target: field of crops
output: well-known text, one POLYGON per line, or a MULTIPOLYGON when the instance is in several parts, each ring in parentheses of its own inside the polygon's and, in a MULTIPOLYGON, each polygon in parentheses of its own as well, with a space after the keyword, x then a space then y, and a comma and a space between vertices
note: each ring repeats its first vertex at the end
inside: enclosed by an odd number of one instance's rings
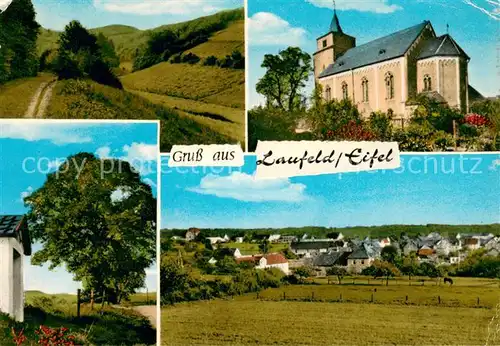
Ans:
POLYGON ((190 144, 195 143, 205 144, 229 142, 228 138, 211 129, 188 118, 181 116, 174 110, 154 104, 143 98, 128 92, 109 87, 90 81, 80 81, 68 80, 58 82, 55 88, 45 117, 51 119, 126 119, 155 120, 160 119, 161 125, 160 145, 162 151, 169 151, 173 144, 190 144))
MULTIPOLYGON (((169 345, 306 345, 406 345, 410 344, 419 345, 484 345, 488 336, 488 325, 494 315, 494 310, 490 309, 418 306, 405 306, 349 303, 335 304, 312 302, 282 302, 229 300, 188 303, 162 309, 162 345, 169 345)), ((498 344, 500 335, 496 340, 490 335, 489 345, 498 344)))
MULTIPOLYGON (((127 89, 143 91, 159 94, 184 98, 202 101, 205 98, 236 88, 244 83, 244 70, 222 69, 217 67, 183 64, 173 64, 165 62, 156 65, 150 68, 133 73, 122 77, 122 82, 127 89)), ((244 94, 240 95, 236 94, 232 97, 244 100, 244 94)))
POLYGON ((244 37, 244 27, 245 29, 244 21, 237 21, 229 26, 228 28, 217 33, 209 39, 209 41, 198 46, 186 52, 186 53, 192 53, 202 58, 210 56, 215 56, 218 58, 222 58, 229 54, 230 56, 233 51, 240 51, 244 56, 245 48, 243 39, 244 37))

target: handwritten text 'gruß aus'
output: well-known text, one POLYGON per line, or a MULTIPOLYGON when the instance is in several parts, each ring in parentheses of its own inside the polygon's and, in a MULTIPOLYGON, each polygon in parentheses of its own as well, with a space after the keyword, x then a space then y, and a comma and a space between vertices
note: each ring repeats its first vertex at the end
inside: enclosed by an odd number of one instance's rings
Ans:
POLYGON ((277 178, 297 176, 327 174, 385 169, 395 169, 400 167, 399 149, 397 142, 335 142, 304 141, 300 142, 259 142, 256 150, 257 158, 257 167, 256 178, 277 178))

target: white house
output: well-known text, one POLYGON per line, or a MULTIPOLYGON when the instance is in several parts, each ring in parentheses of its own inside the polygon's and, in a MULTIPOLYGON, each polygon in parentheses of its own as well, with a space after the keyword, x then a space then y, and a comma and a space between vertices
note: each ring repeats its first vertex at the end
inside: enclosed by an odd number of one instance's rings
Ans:
POLYGON ((288 261, 284 255, 277 253, 273 253, 275 254, 267 254, 261 257, 258 263, 255 268, 258 269, 277 268, 287 275, 289 274, 289 268, 288 261))
POLYGON ((8 314, 17 321, 24 321, 24 291, 23 268, 23 256, 31 256, 31 242, 27 225, 24 216, 0 216, 0 311, 8 314))
POLYGON ((205 238, 208 239, 212 245, 219 243, 224 243, 229 241, 230 240, 228 236, 226 235, 223 237, 209 237, 205 238))
POLYGON ((301 241, 299 242, 295 242, 290 245, 290 248, 293 253, 297 255, 308 257, 322 253, 326 253, 332 250, 337 250, 337 245, 332 241, 301 241))
POLYGON ((236 243, 243 243, 244 241, 244 237, 236 237, 235 240, 236 243))
POLYGON ((282 237, 281 236, 280 234, 271 234, 268 239, 270 243, 271 242, 275 242, 280 241, 278 240, 282 237))

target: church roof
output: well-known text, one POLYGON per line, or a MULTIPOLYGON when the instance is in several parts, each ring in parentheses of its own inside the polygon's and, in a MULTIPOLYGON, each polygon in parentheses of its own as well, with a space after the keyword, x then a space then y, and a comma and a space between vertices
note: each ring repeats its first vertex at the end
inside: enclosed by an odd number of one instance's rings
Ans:
POLYGON ((319 76, 320 78, 336 74, 369 65, 403 56, 418 37, 422 31, 431 22, 425 21, 417 25, 405 29, 356 47, 350 49, 346 52, 334 63, 328 66, 319 76))
POLYGON ((342 29, 340 25, 339 19, 337 15, 336 11, 334 11, 334 16, 332 19, 332 21, 330 27, 330 32, 334 32, 343 33, 342 29))
POLYGON ((28 228, 23 216, 19 215, 0 215, 0 238, 4 237, 11 238, 16 238, 23 246, 25 255, 31 255, 31 240, 30 240, 28 228))
POLYGON ((436 56, 451 56, 464 57, 469 58, 465 52, 455 41, 450 35, 446 34, 439 37, 428 39, 426 43, 421 52, 418 59, 423 59, 436 56))

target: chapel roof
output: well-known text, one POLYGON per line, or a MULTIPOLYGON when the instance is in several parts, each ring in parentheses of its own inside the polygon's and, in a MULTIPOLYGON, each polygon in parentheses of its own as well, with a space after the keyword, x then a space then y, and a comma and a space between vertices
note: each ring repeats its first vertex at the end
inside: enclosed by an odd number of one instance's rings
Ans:
POLYGON ((431 25, 429 21, 424 22, 406 29, 393 33, 389 35, 355 47, 348 50, 334 63, 329 65, 319 76, 320 78, 336 74, 354 69, 403 56, 418 37, 427 25, 431 25))
POLYGON ((31 242, 27 225, 25 222, 24 216, 20 215, 0 215, 0 238, 16 238, 23 246, 24 250, 24 254, 28 256, 31 255, 31 242))
POLYGON ((418 59, 424 59, 437 56, 445 56, 462 57, 469 58, 465 52, 448 33, 439 37, 433 38, 428 39, 423 47, 421 52, 418 57, 418 59))

